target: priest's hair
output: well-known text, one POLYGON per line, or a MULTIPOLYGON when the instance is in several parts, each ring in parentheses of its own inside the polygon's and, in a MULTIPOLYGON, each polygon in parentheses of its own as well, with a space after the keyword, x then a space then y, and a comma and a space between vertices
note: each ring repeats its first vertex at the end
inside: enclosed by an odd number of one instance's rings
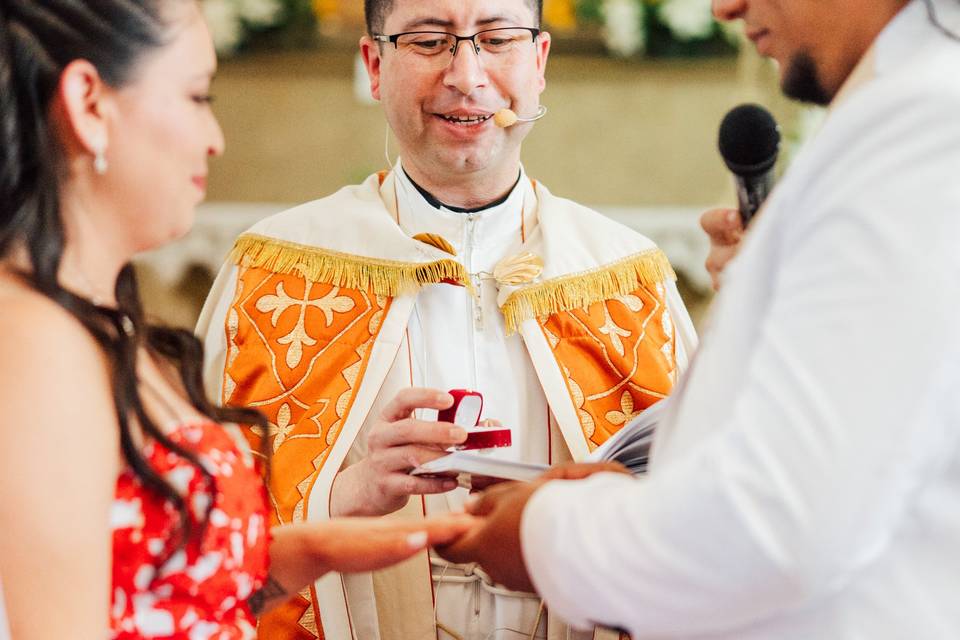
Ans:
MULTIPOLYGON (((367 29, 369 34, 382 34, 387 17, 392 10, 397 0, 364 0, 364 5, 367 29)), ((535 14, 535 26, 539 28, 542 18, 543 0, 525 0, 535 14)), ((527 26, 525 25, 515 25, 518 26, 527 26)))

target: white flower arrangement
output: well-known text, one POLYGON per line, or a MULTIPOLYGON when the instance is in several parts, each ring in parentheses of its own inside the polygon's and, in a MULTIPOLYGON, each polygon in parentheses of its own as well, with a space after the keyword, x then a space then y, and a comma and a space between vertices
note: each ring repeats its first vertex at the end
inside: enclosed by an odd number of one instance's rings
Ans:
POLYGON ((712 13, 710 0, 662 0, 657 6, 657 13, 661 23, 668 27, 672 35, 679 41, 686 42, 708 38, 714 33, 714 19, 712 13))
POLYGON ((283 5, 280 0, 203 0, 203 8, 217 51, 222 54, 227 55, 234 53, 243 43, 252 31, 271 27, 279 24, 283 17, 283 5))
POLYGON ((711 0, 568 0, 584 20, 600 23, 607 50, 615 56, 627 58, 638 54, 678 56, 722 55, 738 49, 740 39, 738 29, 717 23, 712 14, 711 0))
POLYGON ((645 49, 646 43, 645 14, 642 5, 635 0, 603 0, 602 11, 604 18, 604 33, 607 49, 614 55, 626 58, 641 52, 645 49))

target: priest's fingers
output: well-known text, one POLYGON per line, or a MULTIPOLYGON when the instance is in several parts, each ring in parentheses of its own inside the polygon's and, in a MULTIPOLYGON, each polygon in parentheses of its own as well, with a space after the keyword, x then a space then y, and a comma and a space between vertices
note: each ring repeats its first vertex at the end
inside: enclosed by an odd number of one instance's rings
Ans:
POLYGON ((372 450, 369 456, 370 463, 375 470, 380 473, 401 472, 406 473, 417 467, 444 456, 448 455, 446 451, 437 448, 415 445, 408 445, 372 450))
POLYGON ((510 481, 500 478, 478 475, 472 475, 470 479, 471 484, 470 488, 472 493, 485 491, 492 487, 510 481))
POLYGON ((551 469, 542 475, 540 479, 549 480, 579 480, 584 479, 598 473, 603 473, 610 472, 631 475, 628 469, 618 462, 611 462, 590 463, 571 463, 559 466, 551 469))
POLYGON ((424 421, 408 418, 393 422, 380 424, 372 429, 368 438, 368 446, 372 450, 411 444, 434 445, 444 448, 464 442, 467 436, 466 431, 461 427, 449 423, 424 421))
POLYGON ((430 495, 446 493, 455 489, 459 486, 457 479, 448 477, 436 478, 409 475, 402 473, 391 473, 380 478, 378 483, 380 489, 384 494, 396 496, 430 495))
POLYGON ((387 422, 393 422, 410 417, 415 409, 421 408, 436 409, 446 409, 453 405, 453 397, 448 393, 436 389, 416 388, 408 388, 400 391, 382 411, 381 418, 387 422))
POLYGON ((743 234, 743 225, 738 211, 734 209, 718 208, 706 212, 701 216, 700 225, 709 237, 712 245, 728 246, 738 244, 743 234))

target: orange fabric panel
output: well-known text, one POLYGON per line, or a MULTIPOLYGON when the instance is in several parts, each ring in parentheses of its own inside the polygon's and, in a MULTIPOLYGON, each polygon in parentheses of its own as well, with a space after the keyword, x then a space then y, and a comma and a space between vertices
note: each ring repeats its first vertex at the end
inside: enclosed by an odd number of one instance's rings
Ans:
POLYGON ((663 398, 671 391, 676 379, 676 353, 675 330, 667 305, 662 285, 644 286, 625 296, 593 304, 585 309, 557 313, 538 320, 566 380, 569 392, 591 451, 604 442, 643 410, 663 398))
MULTIPOLYGON (((357 386, 363 375, 390 300, 364 291, 350 290, 308 281, 299 275, 276 274, 258 267, 240 270, 237 294, 228 313, 226 327, 228 351, 224 376, 224 404, 252 407, 264 412, 270 423, 268 436, 272 457, 269 493, 272 504, 272 525, 304 520, 305 494, 327 458, 352 407, 357 386)), ((262 619, 260 638, 309 640, 324 637, 308 600, 298 595, 286 606, 262 619)), ((262 435, 255 427, 244 430, 253 450, 258 452, 262 435)))
POLYGON ((320 625, 304 625, 300 621, 304 618, 304 614, 313 609, 312 604, 301 596, 297 595, 288 602, 261 616, 258 625, 258 637, 262 640, 326 640, 320 625))

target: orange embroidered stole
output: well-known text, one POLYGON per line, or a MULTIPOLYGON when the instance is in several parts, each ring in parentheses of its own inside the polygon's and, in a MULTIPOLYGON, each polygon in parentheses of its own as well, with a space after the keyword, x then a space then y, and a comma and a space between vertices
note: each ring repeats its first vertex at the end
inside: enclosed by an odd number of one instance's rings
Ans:
MULTIPOLYGON (((272 525, 303 521, 310 486, 338 437, 340 427, 350 411, 357 384, 363 373, 390 299, 365 291, 312 282, 299 275, 273 273, 265 268, 247 268, 240 271, 237 294, 228 314, 227 327, 228 350, 223 399, 225 404, 252 406, 265 413, 270 423, 268 436, 272 453, 270 493, 272 504, 272 525)), ((260 637, 311 640, 324 637, 309 593, 303 593, 278 610, 264 616, 260 623, 260 637)), ((246 434, 254 451, 259 450, 262 433, 247 428, 246 434)))

